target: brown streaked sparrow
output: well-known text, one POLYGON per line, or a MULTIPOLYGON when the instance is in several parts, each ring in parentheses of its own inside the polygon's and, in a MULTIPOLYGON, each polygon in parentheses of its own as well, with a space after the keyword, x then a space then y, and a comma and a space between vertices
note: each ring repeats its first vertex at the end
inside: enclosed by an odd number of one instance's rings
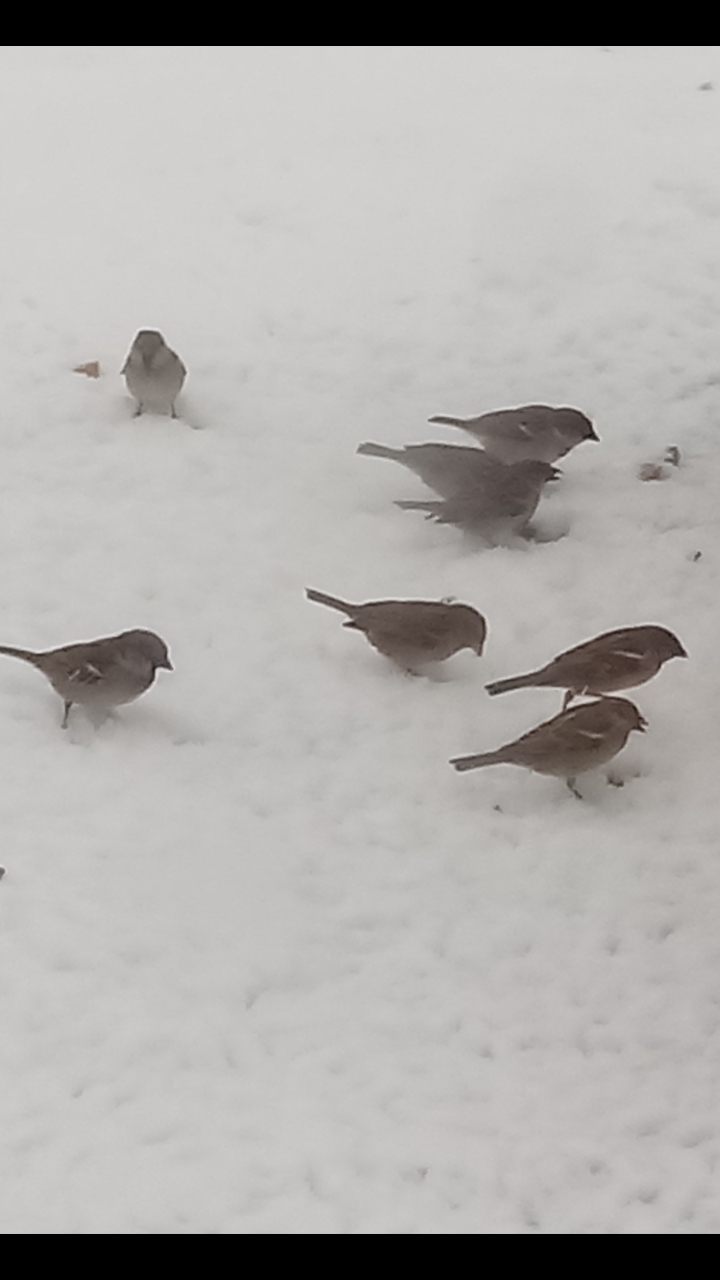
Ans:
POLYGON ((643 684, 657 674, 665 662, 675 657, 687 657, 687 653, 676 636, 664 627, 653 625, 643 625, 612 630, 563 652, 543 667, 526 674, 494 681, 485 686, 491 696, 521 688, 546 686, 567 689, 563 708, 575 697, 584 694, 594 696, 616 692, 643 684))
POLYGON ((37 652, 10 646, 0 646, 0 654, 19 658, 33 665, 45 676, 64 702, 64 714, 61 727, 66 729, 71 706, 77 703, 93 711, 103 712, 136 699, 152 685, 158 668, 173 669, 165 642, 152 631, 135 629, 117 635, 83 643, 77 643, 47 651, 37 652))
POLYGON ((473 434, 493 456, 506 463, 512 463, 530 459, 552 463, 565 455, 584 440, 599 440, 592 424, 585 414, 574 408, 539 405, 529 405, 518 408, 497 410, 475 417, 464 419, 443 415, 431 417, 429 421, 458 427, 473 434))
POLYGON ((373 647, 405 670, 416 673, 417 669, 430 663, 444 661, 466 647, 481 656, 487 632, 486 621, 479 612, 470 606, 460 603, 408 600, 390 600, 353 604, 312 589, 306 589, 307 598, 335 609, 347 615, 350 620, 343 625, 361 631, 373 647))
POLYGON ((366 441, 358 446, 357 453, 362 455, 385 458, 398 462, 417 474, 424 483, 442 497, 451 498, 479 487, 485 488, 492 485, 496 477, 502 473, 503 464, 480 448, 429 442, 396 449, 366 441))
POLYGON ((460 772, 502 763, 514 764, 542 774, 564 778, 569 788, 578 798, 582 798, 575 785, 578 776, 600 766, 615 757, 624 747, 631 732, 635 730, 643 732, 647 724, 636 706, 628 700, 620 698, 601 698, 566 710, 495 751, 455 758, 449 762, 460 772))

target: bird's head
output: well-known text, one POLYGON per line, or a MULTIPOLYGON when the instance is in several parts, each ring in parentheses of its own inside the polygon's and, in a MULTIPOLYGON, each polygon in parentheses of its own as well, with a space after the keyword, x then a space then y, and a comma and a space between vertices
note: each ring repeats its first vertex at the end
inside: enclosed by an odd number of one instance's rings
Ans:
POLYGON ((687 653, 680 641, 673 633, 664 628, 659 628, 659 637, 658 650, 663 662, 675 657, 688 658, 687 653))
POLYGON ((602 700, 608 705, 612 704, 613 715, 617 717, 618 721, 625 724, 629 732, 634 731, 644 732, 647 726, 647 722, 635 705, 627 699, 619 698, 608 698, 602 700))
POLYGON ((463 647, 470 649, 481 657, 487 634, 487 623, 481 614, 470 606, 456 603, 452 605, 457 623, 459 636, 463 639, 463 647))
POLYGON ((584 413, 573 408, 563 407, 556 410, 556 425, 561 434, 576 443, 586 440, 591 440, 599 442, 600 438, 597 434, 591 421, 584 413))
POLYGON ((158 352, 166 345, 162 335, 159 331, 148 329, 144 329, 139 331, 135 338, 133 345, 134 350, 139 353, 145 363, 149 363, 158 352))
POLYGON ((153 668, 173 669, 166 643, 154 632, 143 629, 134 629, 123 634, 122 638, 128 646, 151 662, 153 668))

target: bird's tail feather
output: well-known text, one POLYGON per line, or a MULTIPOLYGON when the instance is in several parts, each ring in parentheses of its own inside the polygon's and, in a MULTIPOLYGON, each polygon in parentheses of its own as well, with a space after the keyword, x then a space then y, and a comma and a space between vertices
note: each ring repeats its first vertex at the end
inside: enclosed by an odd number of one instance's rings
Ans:
POLYGON ((443 505, 441 502, 412 500, 395 500, 393 504, 404 510, 418 510, 433 513, 437 512, 443 509, 443 505))
MULTIPOLYGON (((351 617, 355 611, 355 606, 333 596, 311 589, 306 589, 306 595, 309 600, 315 602, 320 603, 344 613, 351 617)), ((20 657, 19 651, 12 651, 17 652, 20 657)), ((0 648, 0 652, 4 651, 0 648)))
POLYGON ((37 660, 40 655, 20 648, 8 646, 0 646, 0 655, 13 656, 29 662, 34 665, 37 665, 37 660))
POLYGON ((531 687, 535 685, 537 678, 537 673, 529 673, 527 674, 503 679, 486 684, 485 688, 488 693, 493 696, 517 689, 531 687))
POLYGON ((362 455, 386 458, 393 460, 402 460, 404 451, 391 448, 383 445, 370 442, 363 442, 358 447, 356 452, 362 455))
POLYGON ((444 518, 445 506, 442 502, 401 500, 395 500, 395 505, 404 510, 415 510, 424 512, 426 521, 433 520, 440 523, 447 523, 448 521, 444 518))
POLYGON ((438 415, 429 418, 428 421, 432 423, 436 423, 454 426, 464 426, 464 420, 459 418, 445 415, 438 415))
POLYGON ((502 750, 498 751, 478 754, 450 759, 450 764, 459 772, 475 769, 498 763, 504 762, 505 758, 504 754, 502 750))

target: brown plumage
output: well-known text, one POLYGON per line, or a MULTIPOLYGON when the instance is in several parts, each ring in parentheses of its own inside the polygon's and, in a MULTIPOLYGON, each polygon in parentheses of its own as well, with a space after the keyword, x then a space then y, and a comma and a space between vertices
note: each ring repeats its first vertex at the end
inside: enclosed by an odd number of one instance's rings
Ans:
POLYGON ((420 510, 439 523, 454 525, 466 532, 480 537, 493 544, 506 541, 510 538, 523 535, 538 505, 545 484, 560 474, 555 467, 539 461, 528 461, 511 465, 501 464, 486 485, 459 492, 443 501, 425 501, 405 500, 397 501, 396 505, 404 510, 420 510))
POLYGON ((366 456, 379 457, 395 461, 413 471, 430 488, 442 497, 451 498, 468 491, 491 488, 503 471, 503 464, 480 448, 429 442, 396 449, 366 441, 358 446, 357 453, 366 456))
POLYGON ((577 695, 601 695, 635 687, 651 679, 667 661, 674 657, 688 657, 677 636, 665 628, 652 624, 612 630, 563 652, 545 666, 529 673, 492 682, 485 687, 492 696, 520 688, 548 686, 567 689, 564 707, 577 695))
POLYGON ((573 408, 541 405, 528 405, 520 408, 504 409, 465 419, 443 415, 431 417, 428 421, 458 427, 474 435, 489 453, 508 464, 531 459, 552 463, 564 456, 573 448, 584 440, 599 441, 592 424, 585 414, 573 408))
POLYGON ((0 646, 0 654, 18 658, 34 666, 45 676, 64 702, 63 728, 67 727, 69 712, 73 704, 82 704, 92 711, 105 712, 116 706, 133 701, 153 684, 157 668, 173 669, 165 642, 153 632, 142 629, 135 629, 116 635, 89 642, 73 644, 47 651, 37 652, 10 646, 0 646))
POLYGON ((502 763, 514 764, 539 773, 564 778, 575 795, 582 798, 574 785, 578 776, 609 761, 621 751, 632 731, 644 731, 646 722, 633 702, 620 698, 602 698, 598 701, 582 704, 564 711, 495 751, 455 758, 449 762, 460 772, 502 763))
POLYGON ((371 645, 406 671, 415 672, 429 663, 443 661, 466 647, 481 656, 487 632, 487 623, 478 611, 466 604, 409 600, 390 600, 353 604, 312 589, 306 589, 306 595, 309 600, 320 603, 346 614, 349 620, 343 625, 363 632, 371 645))

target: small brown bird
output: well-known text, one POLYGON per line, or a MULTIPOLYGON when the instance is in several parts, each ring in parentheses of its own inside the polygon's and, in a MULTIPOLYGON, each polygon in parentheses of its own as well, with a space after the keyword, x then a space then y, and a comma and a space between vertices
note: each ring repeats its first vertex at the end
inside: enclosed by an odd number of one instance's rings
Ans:
POLYGON ((429 421, 458 427, 467 431, 479 439, 489 453, 505 463, 512 463, 532 459, 552 464, 584 440, 599 440, 591 421, 581 412, 573 408, 541 405, 529 405, 519 408, 498 410, 475 417, 464 419, 443 415, 431 417, 429 421))
POLYGON ((491 696, 521 688, 546 686, 567 689, 563 708, 575 697, 584 694, 596 696, 631 688, 644 683, 656 675, 665 662, 675 657, 688 657, 677 636, 662 626, 643 625, 612 630, 563 652, 544 667, 526 674, 495 681, 485 686, 491 696))
POLYGON ((426 518, 435 519, 438 523, 451 524, 494 545, 525 534, 529 522, 536 510, 545 484, 560 474, 557 468, 543 462, 527 461, 511 465, 498 464, 498 470, 486 485, 458 493, 444 501, 422 501, 402 500, 395 503, 403 510, 418 510, 426 512, 426 518))
POLYGON ((480 448, 429 442, 397 449, 369 442, 358 445, 357 454, 384 458, 396 461, 414 472, 430 488, 443 498, 452 498, 462 493, 479 488, 485 489, 492 485, 503 472, 503 464, 480 448))
POLYGON ((306 595, 309 600, 320 603, 346 614, 350 620, 342 625, 363 632, 371 645, 402 668, 414 674, 429 663, 444 661, 466 647, 481 656, 487 632, 487 623, 478 611, 466 604, 409 600, 390 600, 353 604, 312 589, 306 589, 306 595))
POLYGON ((583 704, 564 711, 496 751, 451 759, 451 763, 459 772, 501 763, 514 764, 542 774, 565 778, 568 787, 578 798, 582 798, 575 785, 578 776, 609 761, 621 751, 633 729, 643 733, 647 723, 633 703, 622 698, 602 698, 597 701, 583 704))
POLYGON ((137 402, 136 416, 148 412, 176 417, 175 402, 183 385, 187 370, 177 354, 168 347, 161 333, 154 330, 142 330, 136 335, 122 370, 128 389, 137 402))
POLYGON ((73 644, 48 651, 36 652, 9 646, 0 646, 0 654, 19 658, 33 665, 45 676, 64 702, 64 715, 61 727, 66 729, 71 706, 76 703, 85 706, 92 712, 106 712, 114 707, 135 700, 153 684, 157 668, 173 670, 165 642, 153 632, 142 629, 134 629, 117 635, 89 642, 73 644))

